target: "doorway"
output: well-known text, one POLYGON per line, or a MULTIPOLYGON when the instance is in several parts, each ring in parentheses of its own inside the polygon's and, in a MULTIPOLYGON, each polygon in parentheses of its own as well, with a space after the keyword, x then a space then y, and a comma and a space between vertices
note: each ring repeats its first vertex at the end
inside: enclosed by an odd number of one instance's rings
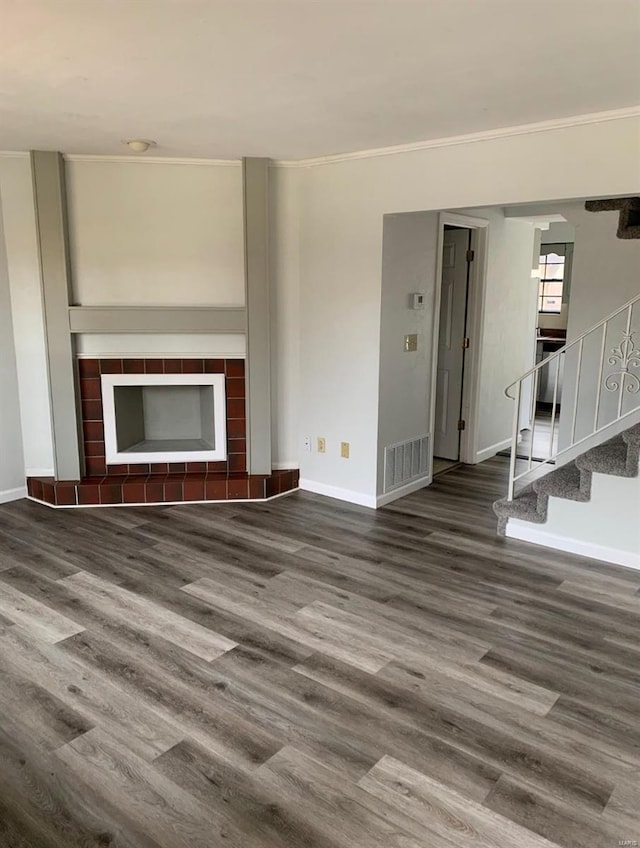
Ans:
POLYGON ((463 406, 466 352, 469 346, 467 327, 469 316, 469 286, 473 251, 471 247, 472 230, 466 227, 444 224, 442 243, 439 320, 433 452, 433 475, 451 469, 461 460, 461 435, 466 425, 463 414, 463 406))

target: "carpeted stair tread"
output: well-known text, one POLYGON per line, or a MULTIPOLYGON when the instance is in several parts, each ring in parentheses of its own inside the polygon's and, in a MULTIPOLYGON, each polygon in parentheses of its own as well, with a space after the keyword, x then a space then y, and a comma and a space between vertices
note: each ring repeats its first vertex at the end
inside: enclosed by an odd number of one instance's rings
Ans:
POLYGON ((553 470, 530 485, 510 502, 506 497, 493 503, 493 509, 498 519, 498 533, 504 536, 509 517, 537 524, 544 524, 547 518, 548 502, 550 496, 581 502, 590 501, 592 474, 597 473, 630 478, 640 474, 640 422, 604 443, 586 451, 575 460, 553 470))
POLYGON ((573 461, 552 471, 534 483, 533 488, 537 493, 585 503, 590 500, 591 490, 591 473, 587 471, 582 471, 573 461))
POLYGON ((499 520, 499 531, 503 534, 508 518, 516 518, 534 523, 544 523, 546 519, 547 499, 545 495, 540 496, 531 489, 527 489, 510 501, 506 498, 499 500, 493 504, 493 509, 499 520))
POLYGON ((622 433, 622 438, 627 447, 627 455, 626 466, 629 476, 634 477, 640 473, 640 423, 628 429, 622 433))
POLYGON ((621 434, 622 439, 627 445, 632 446, 640 446, 640 423, 639 423, 629 428, 621 434))
POLYGON ((632 477, 637 475, 638 469, 633 469, 632 463, 628 463, 628 447, 621 437, 617 437, 608 442, 593 448, 587 451, 576 459, 576 464, 581 470, 623 477, 632 477))
POLYGON ((511 501, 506 498, 501 499, 493 504, 493 509, 498 519, 498 535, 505 535, 506 528, 509 518, 515 518, 537 524, 543 524, 546 520, 548 498, 544 495, 539 495, 529 486, 511 501))
POLYGON ((618 211, 619 215, 617 237, 623 239, 636 239, 640 238, 640 197, 624 197, 610 199, 590 200, 585 202, 585 209, 592 212, 611 211, 618 211))

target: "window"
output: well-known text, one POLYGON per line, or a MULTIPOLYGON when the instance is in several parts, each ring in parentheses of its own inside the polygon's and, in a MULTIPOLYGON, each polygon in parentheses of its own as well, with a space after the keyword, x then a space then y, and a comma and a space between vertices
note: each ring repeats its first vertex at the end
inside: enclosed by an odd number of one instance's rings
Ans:
POLYGON ((565 281, 565 274, 566 244, 555 244, 550 252, 540 254, 540 262, 539 307, 538 312, 560 314, 562 307, 563 286, 565 281))

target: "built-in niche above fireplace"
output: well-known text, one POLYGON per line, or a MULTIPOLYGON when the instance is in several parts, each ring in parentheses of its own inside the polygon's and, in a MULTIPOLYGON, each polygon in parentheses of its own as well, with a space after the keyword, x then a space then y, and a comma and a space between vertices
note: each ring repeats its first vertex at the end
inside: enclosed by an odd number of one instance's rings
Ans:
POLYGON ((200 373, 196 374, 101 374, 101 382, 104 423, 105 456, 107 465, 163 462, 222 461, 227 460, 225 375, 200 373))

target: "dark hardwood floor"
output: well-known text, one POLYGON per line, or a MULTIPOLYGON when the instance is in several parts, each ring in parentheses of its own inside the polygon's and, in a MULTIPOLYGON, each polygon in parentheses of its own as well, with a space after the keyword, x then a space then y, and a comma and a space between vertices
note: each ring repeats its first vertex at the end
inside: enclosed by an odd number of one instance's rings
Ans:
POLYGON ((482 848, 605 847, 640 843, 640 573, 498 538, 491 503, 505 491, 506 460, 497 459, 475 467, 460 467, 439 477, 433 485, 376 513, 301 492, 269 503, 53 511, 27 500, 0 506, 0 845, 4 848, 64 848, 110 846, 153 848, 447 848, 469 844, 482 848))

